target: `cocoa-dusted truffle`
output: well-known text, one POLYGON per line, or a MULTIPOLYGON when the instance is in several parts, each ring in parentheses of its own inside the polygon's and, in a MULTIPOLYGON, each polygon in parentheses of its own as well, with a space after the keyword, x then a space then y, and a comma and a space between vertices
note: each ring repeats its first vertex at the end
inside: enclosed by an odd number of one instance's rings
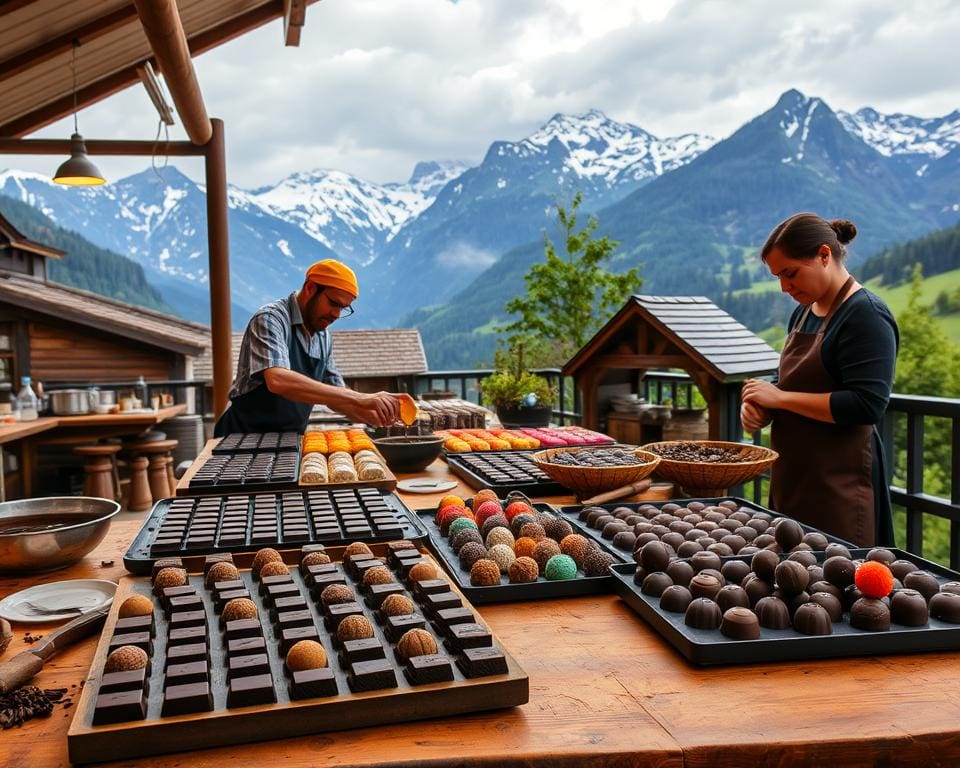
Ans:
POLYGON ((213 564, 207 572, 205 579, 205 585, 209 588, 218 582, 234 580, 239 579, 239 571, 234 564, 226 561, 222 561, 213 564))
POLYGON ((370 638, 374 636, 374 630, 372 625, 369 620, 363 614, 352 614, 343 618, 337 628, 337 638, 341 643, 350 640, 354 640, 370 638))
POLYGON ((381 602, 380 611, 384 616, 390 616, 413 615, 415 608, 413 601, 405 595, 399 594, 390 594, 381 602))
POLYGON ((510 521, 510 528, 512 533, 518 538, 522 535, 520 532, 523 526, 529 523, 536 523, 536 518, 530 514, 519 514, 510 521))
POLYGON ((757 601, 754 607, 754 611, 757 615, 761 626, 770 629, 784 629, 790 626, 790 617, 789 610, 786 604, 778 598, 771 596, 766 596, 757 601))
POLYGON ((817 602, 807 602, 796 609, 793 616, 793 623, 796 630, 806 635, 825 635, 832 634, 832 620, 827 610, 817 602))
POLYGON ((269 547, 258 550, 251 565, 252 574, 255 578, 259 578, 260 571, 268 562, 278 562, 282 563, 282 557, 279 552, 275 549, 269 547))
POLYGON ((696 629, 716 629, 720 626, 722 615, 720 610, 716 603, 708 598, 694 598, 690 603, 685 612, 685 624, 696 629))
POLYGON ((552 539, 544 538, 536 546, 533 553, 533 559, 536 561, 541 572, 543 572, 548 561, 552 557, 561 553, 560 547, 558 543, 552 539))
POLYGON ((535 560, 526 556, 520 556, 509 566, 508 572, 510 583, 528 583, 536 581, 539 575, 539 568, 535 560))
POLYGON ((760 628, 758 617, 748 608, 740 606, 729 607, 723 614, 720 626, 721 634, 735 640, 753 640, 760 638, 760 628))
POLYGON ((560 541, 560 549, 562 554, 566 554, 573 558, 578 567, 582 567, 583 560, 587 553, 591 549, 590 542, 583 536, 579 534, 569 534, 560 541))
POLYGON ((481 558, 474 563, 470 570, 470 584, 477 587, 498 585, 500 582, 500 577, 501 573, 499 565, 493 560, 486 558, 481 558))
POLYGON ((365 586, 369 586, 379 584, 387 584, 393 582, 393 577, 389 568, 381 565, 370 568, 363 572, 362 582, 365 586))
POLYGON ((479 560, 487 556, 487 549, 481 544, 472 542, 463 546, 459 553, 459 563, 461 568, 468 571, 472 568, 473 564, 479 560))
POLYGON ((663 610, 674 613, 684 613, 688 607, 693 598, 688 589, 684 586, 674 584, 665 588, 660 596, 660 606, 663 610))
POLYGON ((434 579, 438 577, 438 571, 436 566, 432 562, 424 561, 413 565, 407 575, 407 580, 411 583, 415 583, 420 581, 434 579))
POLYGON ((325 606, 346 603, 355 601, 356 596, 353 590, 344 584, 328 584, 321 592, 320 597, 321 603, 325 606))
POLYGON ((424 629, 414 628, 404 633, 396 645, 397 656, 404 662, 413 657, 436 654, 439 650, 436 641, 432 634, 424 629))
POLYGON ((153 613, 154 605, 152 601, 148 596, 137 594, 126 598, 121 604, 118 611, 118 618, 125 618, 139 616, 147 616, 153 613))
POLYGON ((256 604, 251 600, 247 598, 235 598, 228 601, 224 606, 221 614, 221 618, 224 623, 231 621, 242 619, 255 619, 258 615, 258 610, 256 604))
POLYGON ((325 552, 313 551, 315 552, 310 552, 303 556, 300 562, 301 567, 304 571, 311 566, 331 563, 331 558, 325 552))
POLYGON ((343 552, 343 559, 348 560, 354 556, 363 554, 364 555, 372 555, 373 553, 369 546, 363 542, 358 541, 350 543, 346 546, 343 552))
POLYGON ((459 532, 454 536, 450 538, 450 545, 454 552, 458 554, 464 545, 470 542, 474 542, 483 545, 483 539, 478 530, 474 529, 466 529, 459 532))
POLYGON ((497 544, 490 548, 487 555, 498 564, 502 573, 508 573, 510 565, 516 559, 516 555, 511 547, 504 544, 497 544))
POLYGON ((889 629, 891 620, 890 610, 882 600, 874 598, 862 597, 852 604, 850 611, 850 626, 867 631, 885 631, 889 629))
POLYGON ((328 662, 326 651, 320 643, 312 640, 301 640, 294 644, 287 653, 285 661, 287 668, 292 672, 327 667, 328 662))
POLYGON ((259 571, 259 576, 261 579, 266 577, 287 575, 290 571, 284 562, 271 561, 264 564, 259 571))
POLYGON ((609 567, 614 563, 613 557, 605 552, 596 549, 590 551, 584 559, 582 569, 585 575, 589 577, 594 577, 607 576, 609 567))
POLYGON ((183 586, 187 584, 187 575, 184 569, 171 567, 159 570, 153 580, 153 589, 155 594, 162 595, 165 588, 183 586))
POLYGON ((130 645, 125 645, 117 648, 109 654, 105 662, 104 669, 104 673, 124 672, 146 668, 149 660, 147 653, 139 647, 130 645))

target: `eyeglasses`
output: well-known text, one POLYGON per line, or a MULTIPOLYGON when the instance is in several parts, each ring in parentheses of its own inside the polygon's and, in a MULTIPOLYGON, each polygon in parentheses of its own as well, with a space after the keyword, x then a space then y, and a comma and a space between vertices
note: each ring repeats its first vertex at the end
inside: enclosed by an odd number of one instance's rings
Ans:
POLYGON ((340 317, 347 317, 352 315, 355 311, 352 305, 346 304, 342 304, 331 298, 329 294, 326 294, 325 289, 322 289, 318 292, 324 295, 328 304, 339 312, 340 317))

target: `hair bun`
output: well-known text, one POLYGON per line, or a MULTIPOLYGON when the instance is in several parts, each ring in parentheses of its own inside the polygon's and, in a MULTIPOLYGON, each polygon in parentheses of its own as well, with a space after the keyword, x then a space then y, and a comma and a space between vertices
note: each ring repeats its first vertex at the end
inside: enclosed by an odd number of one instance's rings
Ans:
POLYGON ((838 241, 844 245, 852 241, 857 236, 857 229, 854 223, 848 220, 837 219, 830 221, 830 226, 837 235, 838 241))

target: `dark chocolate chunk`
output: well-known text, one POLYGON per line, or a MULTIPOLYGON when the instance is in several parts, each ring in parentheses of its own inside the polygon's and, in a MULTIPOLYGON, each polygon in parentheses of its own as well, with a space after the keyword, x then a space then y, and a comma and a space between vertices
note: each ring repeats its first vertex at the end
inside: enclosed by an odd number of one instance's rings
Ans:
POLYGON ((460 652, 468 648, 488 647, 492 645, 492 636, 485 626, 475 623, 452 624, 448 631, 448 644, 452 651, 460 652))
POLYGON ((131 690, 144 690, 148 693, 147 689, 149 680, 146 668, 142 668, 126 671, 102 674, 98 694, 112 693, 131 690))
POLYGON ((326 615, 325 622, 326 626, 331 632, 336 630, 343 618, 349 615, 363 614, 363 610, 359 603, 353 601, 345 603, 331 604, 325 607, 326 615))
POLYGON ((162 716, 177 715, 209 711, 213 710, 213 698, 208 681, 165 687, 161 712, 162 716))
POLYGON ((203 602, 199 595, 192 594, 182 595, 172 597, 167 600, 167 608, 168 612, 174 612, 204 610, 203 602))
POLYGON ((185 627, 206 627, 206 613, 202 610, 195 610, 191 611, 178 611, 171 614, 169 621, 169 626, 171 630, 185 627))
POLYGON ((243 637, 229 640, 227 644, 227 652, 229 656, 244 655, 256 652, 266 652, 266 640, 261 636, 243 637))
POLYGON ((352 664, 348 676, 348 683, 352 691, 359 692, 397 687, 397 680, 393 667, 390 662, 385 659, 376 659, 368 661, 362 661, 352 664))
POLYGON ((227 698, 227 706, 231 708, 269 703, 274 703, 276 699, 272 676, 267 674, 238 677, 230 679, 227 698))
POLYGON ((294 672, 289 686, 290 696, 293 700, 330 696, 337 695, 337 684, 333 671, 329 668, 318 668, 294 672))
POLYGON ((404 588, 401 584, 395 583, 389 583, 385 584, 375 584, 369 586, 367 595, 365 599, 366 604, 372 608, 378 609, 386 597, 391 594, 407 594, 404 588))
POLYGON ((218 592, 215 598, 215 610, 219 613, 223 608, 226 603, 233 599, 250 598, 250 592, 245 588, 240 588, 218 592))
POLYGON ((446 627, 450 627, 457 624, 474 623, 476 618, 472 611, 469 608, 462 606, 451 608, 445 608, 437 611, 436 617, 437 621, 446 627))
POLYGON ((408 630, 416 628, 423 629, 426 627, 426 620, 421 616, 415 614, 386 617, 386 633, 390 642, 397 642, 402 635, 408 630))
POLYGON ((168 647, 165 661, 167 668, 175 664, 181 664, 191 662, 200 661, 209 662, 208 649, 206 643, 194 643, 168 647))
POLYGON ((168 646, 182 645, 202 642, 206 643, 207 639, 207 628, 202 626, 196 626, 173 629, 171 629, 168 639, 168 646))
POLYGON ((102 694, 97 697, 93 717, 93 725, 99 725, 131 721, 144 719, 146 715, 146 696, 144 690, 138 689, 102 694))
POLYGON ((282 611, 277 614, 277 623, 280 627, 285 628, 309 626, 314 626, 313 616, 309 610, 296 610, 294 611, 282 611))
POLYGON ((259 619, 239 619, 232 621, 226 622, 225 631, 228 641, 238 638, 249 637, 262 636, 263 632, 259 619))
POLYGON ((118 619, 114 628, 114 634, 123 634, 131 632, 147 632, 153 635, 155 628, 154 613, 144 616, 134 616, 118 619))
POLYGON ((300 595, 300 590, 297 584, 290 582, 289 583, 275 584, 266 587, 266 591, 265 596, 268 601, 273 602, 278 599, 285 597, 300 595))
POLYGON ((230 655, 227 662, 227 669, 228 679, 245 676, 269 674, 270 669, 268 656, 264 654, 230 655))
POLYGON ((286 654, 294 644, 302 640, 313 640, 319 642, 319 634, 315 626, 312 624, 308 626, 294 627, 285 628, 281 632, 281 653, 286 654))
POLYGON ((385 652, 383 647, 376 637, 354 640, 348 640, 343 642, 340 654, 340 663, 342 667, 346 667, 355 662, 364 661, 381 658, 385 658, 385 652))
POLYGON ((449 584, 445 579, 439 578, 418 581, 414 587, 414 593, 418 600, 422 601, 425 595, 449 591, 449 584))
POLYGON ((167 667, 165 681, 165 687, 169 687, 173 685, 179 685, 209 681, 209 669, 206 660, 188 662, 179 664, 174 664, 167 667))
POLYGON ((508 667, 504 654, 497 647, 485 647, 483 648, 467 648, 457 660, 458 666, 466 677, 471 678, 481 677, 508 673, 508 667))
POLYGON ((271 609, 271 615, 276 621, 277 614, 284 611, 304 610, 308 607, 306 601, 302 595, 297 595, 277 599, 271 609))
POLYGON ((436 615, 437 612, 444 609, 462 607, 462 602, 459 595, 449 590, 444 592, 430 593, 424 596, 422 603, 426 609, 436 615))
POLYGON ((452 681, 454 677, 451 662, 446 656, 438 654, 424 655, 411 657, 405 666, 404 671, 407 678, 413 685, 417 685, 440 682, 452 681))
POLYGON ((126 632, 118 634, 115 633, 110 640, 109 647, 110 652, 119 647, 127 645, 135 646, 140 648, 147 653, 148 656, 152 655, 152 639, 149 631, 142 631, 138 632, 126 632))

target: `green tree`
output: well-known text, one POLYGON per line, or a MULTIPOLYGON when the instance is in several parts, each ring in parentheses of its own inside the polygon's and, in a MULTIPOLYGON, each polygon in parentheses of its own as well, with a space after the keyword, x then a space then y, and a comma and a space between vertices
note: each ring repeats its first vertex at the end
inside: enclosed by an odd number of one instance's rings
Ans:
POLYGON ((565 250, 560 254, 549 236, 544 234, 545 260, 532 265, 524 277, 527 293, 506 303, 506 312, 519 317, 512 322, 499 327, 498 331, 510 334, 511 344, 521 341, 527 350, 528 361, 546 365, 561 365, 580 349, 642 283, 638 268, 632 268, 620 274, 611 273, 604 265, 612 256, 619 243, 606 238, 593 235, 599 223, 595 217, 589 215, 587 225, 578 230, 577 215, 583 196, 578 192, 568 210, 558 204, 557 213, 565 250))

